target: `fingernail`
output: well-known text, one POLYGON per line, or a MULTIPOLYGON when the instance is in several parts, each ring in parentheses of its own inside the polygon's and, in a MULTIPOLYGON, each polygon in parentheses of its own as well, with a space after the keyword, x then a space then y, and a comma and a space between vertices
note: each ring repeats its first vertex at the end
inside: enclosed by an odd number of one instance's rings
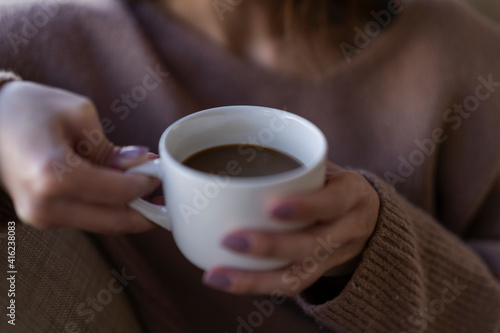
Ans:
POLYGON ((225 237, 222 242, 223 246, 224 246, 235 251, 242 252, 248 252, 250 249, 250 243, 248 239, 244 236, 238 235, 230 235, 226 237, 225 237))
POLYGON ((152 160, 160 158, 159 157, 159 155, 154 153, 149 152, 147 155, 148 160, 152 160))
POLYGON ((119 156, 124 159, 131 159, 136 158, 145 154, 149 152, 149 148, 145 146, 125 146, 127 147, 123 147, 119 150, 118 155, 119 156))
POLYGON ((272 211, 272 216, 281 219, 288 219, 293 218, 295 212, 294 211, 293 207, 286 205, 276 206, 272 211))
POLYGON ((127 146, 121 148, 114 154, 110 157, 109 162, 110 165, 116 167, 126 167, 132 162, 142 156, 147 154, 149 152, 149 148, 145 146, 127 146))
POLYGON ((226 275, 219 273, 209 273, 205 275, 204 274, 203 280, 204 284, 217 288, 221 289, 225 289, 229 288, 232 284, 232 282, 230 278, 226 275))

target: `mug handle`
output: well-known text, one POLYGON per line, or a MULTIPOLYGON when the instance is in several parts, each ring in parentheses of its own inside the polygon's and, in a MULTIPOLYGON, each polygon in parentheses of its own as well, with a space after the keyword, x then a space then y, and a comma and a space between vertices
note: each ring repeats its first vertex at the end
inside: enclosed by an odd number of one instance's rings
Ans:
MULTIPOLYGON (((139 198, 130 202, 128 205, 145 217, 153 222, 166 229, 171 231, 171 225, 170 220, 167 215, 167 208, 162 205, 156 205, 139 198)), ((126 171, 126 173, 138 173, 159 178, 164 181, 162 172, 161 161, 160 159, 155 159, 131 168, 126 171)))

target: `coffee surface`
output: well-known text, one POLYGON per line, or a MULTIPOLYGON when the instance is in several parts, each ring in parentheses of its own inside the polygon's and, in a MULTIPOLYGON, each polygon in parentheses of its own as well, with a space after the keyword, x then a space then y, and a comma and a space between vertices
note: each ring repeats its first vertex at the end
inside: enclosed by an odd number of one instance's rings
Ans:
POLYGON ((294 157, 286 153, 266 147, 247 144, 228 144, 209 148, 196 153, 192 155, 182 162, 184 165, 203 172, 210 173, 228 175, 234 177, 253 177, 266 176, 281 173, 303 167, 302 163, 294 157))

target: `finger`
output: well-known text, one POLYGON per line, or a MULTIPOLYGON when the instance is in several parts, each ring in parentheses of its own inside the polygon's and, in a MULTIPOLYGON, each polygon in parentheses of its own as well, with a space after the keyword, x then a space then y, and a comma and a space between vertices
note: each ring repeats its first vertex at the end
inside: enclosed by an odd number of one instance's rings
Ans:
POLYGON ((305 263, 305 267, 302 262, 280 270, 261 272, 251 271, 233 270, 225 268, 215 268, 204 273, 202 281, 206 285, 219 290, 234 294, 268 295, 277 293, 287 296, 292 296, 296 295, 311 285, 320 278, 326 269, 324 264, 318 263, 305 263))
MULTIPOLYGON (((94 164, 101 165, 109 165, 123 170, 144 162, 148 159, 148 148, 143 146, 138 146, 116 147, 108 140, 104 133, 94 104, 86 98, 80 97, 80 102, 76 108, 67 113, 65 118, 68 130, 66 134, 72 144, 72 149, 80 156, 85 158, 94 164)), ((73 97, 76 101, 78 97, 73 97)))
POLYGON ((156 225, 142 216, 134 210, 124 205, 108 206, 104 206, 73 201, 61 202, 60 201, 52 207, 50 216, 65 216, 64 220, 54 221, 41 221, 48 226, 61 225, 74 227, 80 229, 91 232, 105 234, 139 233, 154 229, 156 225))
MULTIPOLYGON (((129 146, 125 147, 115 147, 112 156, 109 157, 107 166, 124 171, 137 165, 153 160, 158 159, 160 156, 156 154, 149 152, 149 148, 141 146, 129 146)), ((160 184, 158 181, 158 186, 155 186, 148 191, 142 198, 147 198, 156 191, 160 184)))
POLYGON ((316 192, 302 196, 275 200, 270 206, 271 215, 275 218, 282 220, 312 220, 323 221, 337 218, 349 211, 357 204, 358 197, 367 191, 366 184, 363 184, 364 178, 360 175, 352 171, 342 170, 331 175, 324 188, 316 192))
MULTIPOLYGON (((157 187, 156 185, 152 188, 144 195, 141 198, 146 200, 147 199, 157 191, 161 184, 159 180, 158 181, 157 187)), ((164 205, 164 203, 159 203, 163 201, 156 201, 154 202, 151 200, 159 198, 158 197, 157 195, 150 200, 150 202, 155 204, 164 205)), ((162 198, 163 200, 163 197, 162 198)))
POLYGON ((149 152, 149 148, 144 146, 128 146, 124 147, 115 147, 112 152, 110 156, 106 160, 106 165, 116 169, 125 170, 150 160, 158 158, 158 155, 149 152))
POLYGON ((51 187, 55 195, 59 195, 64 194, 70 197, 90 202, 104 204, 121 204, 129 202, 136 198, 142 197, 158 186, 160 182, 158 179, 134 173, 125 173, 115 170, 96 166, 91 164, 87 161, 81 160, 79 164, 74 168, 70 168, 65 175, 58 175, 62 177, 53 177, 53 184, 46 185, 51 187))
POLYGON ((72 148, 77 154, 98 165, 105 165, 109 157, 113 152, 115 147, 107 138, 104 133, 95 107, 91 100, 81 96, 73 96, 74 102, 72 103, 73 109, 67 112, 64 119, 67 131, 66 136, 72 144, 72 148), (79 104, 75 103, 79 97, 79 104))
POLYGON ((250 231, 236 231, 226 236, 221 244, 230 250, 256 257, 264 257, 282 259, 293 259, 311 255, 326 260, 341 246, 345 232, 341 232, 343 227, 317 225, 302 231, 286 233, 278 233, 250 231))

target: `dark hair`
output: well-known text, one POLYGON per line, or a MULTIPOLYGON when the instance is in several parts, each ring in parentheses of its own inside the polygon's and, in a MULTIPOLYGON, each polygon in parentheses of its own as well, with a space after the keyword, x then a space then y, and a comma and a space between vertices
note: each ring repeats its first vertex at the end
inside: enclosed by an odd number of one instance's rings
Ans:
POLYGON ((373 20, 372 11, 387 10, 391 2, 398 5, 400 0, 281 0, 275 1, 277 8, 275 6, 276 14, 283 19, 277 21, 281 26, 283 36, 293 41, 291 44, 297 49, 297 54, 301 54, 303 65, 316 72, 325 73, 325 67, 329 66, 329 59, 320 59, 321 49, 330 48, 334 53, 342 42, 352 41, 354 37, 354 30, 356 26, 364 27, 368 21, 373 20))
MULTIPOLYGON (((342 41, 352 41, 354 37, 353 28, 357 26, 363 26, 374 17, 370 14, 374 11, 387 10, 390 4, 399 5, 401 0, 266 0, 266 4, 272 12, 275 31, 284 39, 288 39, 296 50, 296 54, 302 58, 303 66, 320 73, 324 71, 325 64, 320 55, 325 53, 325 47, 334 51, 342 41)), ((129 3, 134 3, 147 1, 159 3, 163 0, 123 0, 129 3)))
POLYGON ((374 10, 376 11, 386 9, 391 1, 399 1, 397 0, 284 0, 275 2, 279 4, 276 9, 279 11, 283 18, 283 23, 286 30, 298 30, 304 32, 321 30, 333 26, 344 25, 347 23, 359 23, 357 21, 369 18, 370 12, 374 10))
MULTIPOLYGON (((399 3, 399 0, 269 0, 269 4, 274 6, 276 10, 280 11, 287 22, 294 21, 294 23, 300 22, 306 24, 302 28, 309 26, 317 26, 318 24, 333 23, 344 23, 345 14, 360 14, 363 16, 367 16, 371 10, 375 10, 386 9, 391 1, 399 3)), ((161 0, 124 0, 125 2, 134 3, 146 1, 159 3, 161 0)))

